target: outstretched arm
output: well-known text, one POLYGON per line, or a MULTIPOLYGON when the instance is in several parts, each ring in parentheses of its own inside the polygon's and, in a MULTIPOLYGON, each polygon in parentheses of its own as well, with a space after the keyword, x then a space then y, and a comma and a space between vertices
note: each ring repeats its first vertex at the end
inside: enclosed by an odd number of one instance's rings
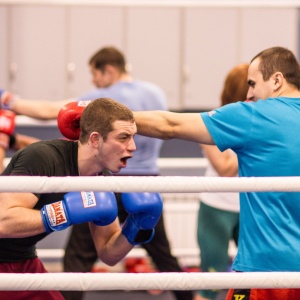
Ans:
POLYGON ((56 119, 59 111, 62 106, 71 101, 70 99, 57 101, 42 100, 38 100, 22 99, 7 91, 2 91, 0 99, 1 99, 1 107, 12 110, 16 113, 21 115, 25 115, 30 117, 43 120, 56 119))
POLYGON ((214 144, 213 140, 204 123, 199 113, 177 113, 165 111, 144 111, 142 112, 133 112, 137 126, 137 133, 143 135, 167 140, 175 138, 184 140, 206 144, 214 144))

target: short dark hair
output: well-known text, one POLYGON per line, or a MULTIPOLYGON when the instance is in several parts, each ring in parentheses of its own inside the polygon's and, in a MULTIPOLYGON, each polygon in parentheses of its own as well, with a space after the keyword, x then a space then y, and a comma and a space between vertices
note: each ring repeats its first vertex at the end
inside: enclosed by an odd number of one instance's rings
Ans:
POLYGON ((92 132, 97 132, 106 140, 109 133, 114 130, 113 123, 119 120, 126 121, 135 122, 134 117, 132 112, 129 108, 122 104, 112 99, 108 98, 98 98, 87 105, 82 114, 80 120, 80 126, 81 130, 79 139, 82 144, 87 143, 89 137, 92 132))
POLYGON ((294 86, 300 91, 300 69, 299 64, 295 56, 289 49, 281 47, 273 47, 262 51, 254 57, 251 61, 251 63, 258 58, 260 59, 259 70, 262 72, 263 78, 266 82, 275 72, 281 72, 288 83, 294 86))
POLYGON ((104 47, 97 52, 91 57, 89 61, 89 65, 90 65, 96 69, 98 69, 102 71, 104 71, 106 65, 111 65, 119 69, 121 73, 125 73, 126 71, 126 61, 124 56, 119 50, 114 47, 104 47))

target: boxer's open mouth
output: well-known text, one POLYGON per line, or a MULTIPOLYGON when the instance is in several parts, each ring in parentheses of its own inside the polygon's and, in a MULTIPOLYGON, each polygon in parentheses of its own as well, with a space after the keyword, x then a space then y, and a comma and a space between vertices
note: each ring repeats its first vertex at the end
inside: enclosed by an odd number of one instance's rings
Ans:
POLYGON ((128 159, 132 158, 132 156, 128 156, 121 158, 121 162, 125 164, 126 164, 128 159))

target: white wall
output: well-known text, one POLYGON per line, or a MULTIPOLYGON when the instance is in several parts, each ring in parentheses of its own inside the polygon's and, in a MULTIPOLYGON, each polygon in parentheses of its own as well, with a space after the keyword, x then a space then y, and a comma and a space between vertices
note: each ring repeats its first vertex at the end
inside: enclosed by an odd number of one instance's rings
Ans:
POLYGON ((92 87, 88 66, 88 59, 97 50, 106 45, 114 45, 123 50, 133 68, 132 72, 135 77, 153 82, 161 86, 167 94, 170 108, 174 110, 206 110, 219 106, 219 97, 225 75, 237 63, 250 61, 253 56, 265 48, 278 45, 290 48, 298 55, 299 28, 297 1, 200 1, 163 1, 141 2, 127 1, 112 1, 105 5, 103 1, 40 1, 0 1, 0 36, 1 40, 0 55, 0 85, 26 98, 59 100, 80 95, 92 87))

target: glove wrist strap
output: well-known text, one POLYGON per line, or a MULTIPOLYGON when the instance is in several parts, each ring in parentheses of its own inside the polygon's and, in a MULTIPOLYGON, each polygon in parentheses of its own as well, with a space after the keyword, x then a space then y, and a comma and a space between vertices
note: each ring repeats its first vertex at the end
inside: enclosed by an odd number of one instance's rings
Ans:
POLYGON ((47 220, 44 209, 43 209, 40 211, 43 223, 46 230, 46 234, 47 232, 48 234, 52 232, 53 232, 53 230, 48 223, 47 220))
POLYGON ((123 225, 122 229, 122 233, 127 239, 129 243, 133 245, 137 245, 150 242, 152 239, 154 235, 154 229, 142 229, 137 226, 134 221, 132 217, 133 216, 128 216, 128 217, 123 225))

